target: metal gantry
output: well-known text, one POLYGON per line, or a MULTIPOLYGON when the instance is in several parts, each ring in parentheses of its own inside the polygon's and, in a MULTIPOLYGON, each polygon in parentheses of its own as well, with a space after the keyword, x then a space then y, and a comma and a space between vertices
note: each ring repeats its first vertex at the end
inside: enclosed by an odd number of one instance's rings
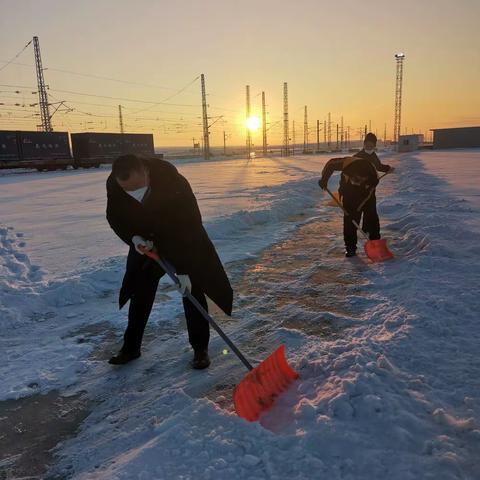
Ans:
POLYGON ((53 130, 51 123, 51 119, 49 111, 48 96, 47 97, 46 87, 44 79, 42 63, 38 36, 33 37, 34 51, 36 69, 38 89, 39 102, 41 121, 41 127, 43 131, 48 132, 52 132, 53 130))
POLYGON ((396 78, 395 101, 394 124, 394 142, 398 144, 401 128, 401 119, 402 97, 403 71, 403 64, 405 57, 405 53, 398 53, 395 55, 396 63, 396 78))

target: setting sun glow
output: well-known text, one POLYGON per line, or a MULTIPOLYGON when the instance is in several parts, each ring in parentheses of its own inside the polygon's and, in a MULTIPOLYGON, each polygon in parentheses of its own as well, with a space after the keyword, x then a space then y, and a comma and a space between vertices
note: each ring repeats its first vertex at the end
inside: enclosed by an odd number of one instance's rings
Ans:
POLYGON ((260 127, 260 121, 259 117, 255 116, 251 116, 246 119, 246 127, 251 131, 255 131, 259 129, 260 127))

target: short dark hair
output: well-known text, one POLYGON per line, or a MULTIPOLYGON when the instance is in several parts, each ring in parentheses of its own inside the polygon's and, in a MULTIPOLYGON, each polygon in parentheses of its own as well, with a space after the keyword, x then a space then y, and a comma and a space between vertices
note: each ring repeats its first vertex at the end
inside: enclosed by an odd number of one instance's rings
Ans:
POLYGON ((117 178, 123 181, 128 180, 132 172, 137 171, 141 171, 144 167, 144 163, 143 159, 133 154, 127 154, 121 156, 114 160, 112 167, 112 173, 116 179, 117 178))
POLYGON ((371 132, 370 132, 368 133, 367 133, 364 139, 364 143, 368 141, 373 143, 376 144, 377 142, 377 138, 375 134, 371 132))

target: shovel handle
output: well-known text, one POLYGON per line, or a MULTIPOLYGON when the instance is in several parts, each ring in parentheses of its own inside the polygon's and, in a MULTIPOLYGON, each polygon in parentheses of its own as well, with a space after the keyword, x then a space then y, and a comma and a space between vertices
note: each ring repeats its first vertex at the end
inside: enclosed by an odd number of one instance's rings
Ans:
MULTIPOLYGON (((346 210, 342 204, 332 193, 328 188, 324 188, 332 198, 338 205, 343 211, 345 215, 351 217, 350 213, 346 210)), ((369 239, 367 235, 361 228, 357 222, 352 218, 351 219, 352 223, 368 242, 369 239)))
MULTIPOLYGON (((365 204, 370 198, 374 191, 375 191, 376 187, 372 187, 374 188, 371 188, 369 193, 367 197, 362 202, 357 209, 358 212, 362 211, 361 210, 365 204)), ((387 175, 387 174, 391 172, 389 170, 382 175, 379 178, 378 176, 378 181, 387 175)))
MULTIPOLYGON (((193 296, 188 288, 186 288, 184 294, 188 299, 197 309, 219 335, 237 356, 247 369, 251 371, 253 367, 244 356, 241 352, 223 331, 212 317, 203 307, 194 296, 193 296)), ((143 253, 156 262, 167 274, 174 283, 178 290, 180 288, 180 281, 176 275, 169 266, 156 252, 143 249, 143 253)))

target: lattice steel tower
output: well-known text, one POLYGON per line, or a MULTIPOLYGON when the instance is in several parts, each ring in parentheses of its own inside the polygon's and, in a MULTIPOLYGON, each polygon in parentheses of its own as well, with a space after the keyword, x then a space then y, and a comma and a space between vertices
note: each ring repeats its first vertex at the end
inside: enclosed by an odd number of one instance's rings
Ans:
POLYGON ((284 156, 289 156, 290 152, 289 143, 289 130, 288 107, 288 87, 287 82, 284 82, 284 86, 283 90, 284 96, 283 122, 283 132, 284 136, 283 141, 283 152, 284 156))
POLYGON ((40 111, 41 119, 41 126, 43 131, 48 132, 52 132, 53 130, 51 123, 51 116, 50 118, 48 99, 43 73, 43 69, 40 51, 39 41, 37 36, 33 37, 33 38, 36 69, 40 111))
POLYGON ((401 118, 402 96, 403 70, 403 62, 405 58, 405 53, 398 53, 395 55, 396 63, 396 79, 395 102, 394 125, 394 142, 398 143, 400 134, 401 126, 401 118))
POLYGON ((204 74, 201 74, 201 81, 202 103, 202 107, 203 129, 203 135, 204 159, 207 160, 210 158, 209 131, 208 118, 206 97, 205 82, 205 78, 204 74))

